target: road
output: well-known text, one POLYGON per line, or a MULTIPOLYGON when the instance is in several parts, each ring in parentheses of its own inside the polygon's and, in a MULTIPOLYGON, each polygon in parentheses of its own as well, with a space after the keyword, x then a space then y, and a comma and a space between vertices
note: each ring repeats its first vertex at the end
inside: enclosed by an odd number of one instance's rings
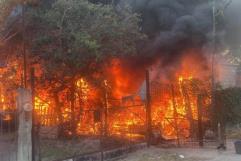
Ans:
POLYGON ((124 158, 123 158, 118 161, 241 161, 241 155, 235 154, 235 150, 232 142, 228 142, 228 149, 225 151, 218 151, 215 147, 211 147, 197 148, 199 147, 193 148, 165 148, 153 147, 141 150, 134 153, 128 155, 124 158))

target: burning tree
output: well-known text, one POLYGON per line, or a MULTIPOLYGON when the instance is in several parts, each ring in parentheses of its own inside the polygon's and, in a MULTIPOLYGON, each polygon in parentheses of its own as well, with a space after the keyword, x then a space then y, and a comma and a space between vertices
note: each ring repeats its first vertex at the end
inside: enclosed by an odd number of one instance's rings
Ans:
MULTIPOLYGON (((26 14, 26 26, 29 31, 27 41, 29 48, 28 52, 31 57, 30 61, 34 64, 40 65, 39 79, 42 84, 39 88, 46 88, 55 105, 55 110, 57 114, 60 127, 67 121, 71 122, 70 134, 76 135, 79 122, 83 108, 84 98, 79 96, 85 92, 82 88, 84 81, 89 80, 94 80, 94 82, 89 81, 87 82, 99 87, 104 78, 100 78, 101 66, 112 57, 120 57, 136 54, 136 43, 145 37, 141 34, 138 27, 139 20, 138 15, 134 14, 127 8, 123 8, 123 10, 117 11, 111 6, 105 6, 92 4, 85 0, 59 0, 51 4, 48 9, 44 3, 34 8, 29 8, 26 14), (65 116, 64 112, 71 113, 69 116, 65 116), (71 119, 66 121, 66 117, 71 119), (60 98, 68 98, 63 100, 60 98)), ((91 104, 100 104, 100 100, 96 97, 91 104)), ((63 134, 63 126, 61 130, 60 134, 63 134)), ((88 93, 94 93, 92 90, 88 93)))

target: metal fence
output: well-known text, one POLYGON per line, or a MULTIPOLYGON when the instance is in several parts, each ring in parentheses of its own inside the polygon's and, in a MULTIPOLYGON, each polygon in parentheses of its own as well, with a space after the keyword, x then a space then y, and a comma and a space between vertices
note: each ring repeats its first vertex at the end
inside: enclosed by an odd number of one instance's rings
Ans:
POLYGON ((170 137, 170 140, 176 140, 176 144, 180 145, 201 145, 215 142, 213 129, 211 125, 210 94, 210 85, 206 82, 202 82, 195 80, 190 79, 186 80, 182 79, 175 83, 171 84, 166 84, 155 81, 150 83, 150 90, 152 109, 152 121, 153 128, 160 131, 166 138, 170 137), (209 136, 205 136, 207 132, 209 132, 209 136), (211 137, 211 132, 213 132, 211 137))
MULTIPOLYGON (((100 108, 91 105, 79 112, 80 117, 77 129, 79 134, 73 137, 71 133, 66 133, 65 137, 59 138, 60 133, 59 129, 62 125, 65 129, 71 128, 71 111, 64 111, 63 116, 70 119, 64 122, 60 125, 55 109, 49 103, 38 98, 39 102, 35 105, 36 111, 34 126, 35 134, 34 138, 35 142, 34 146, 38 156, 44 160, 53 160, 83 155, 87 153, 106 151, 117 148, 128 148, 135 144, 146 141, 147 127, 147 119, 146 100, 138 94, 136 94, 120 99, 114 99, 109 97, 106 101, 108 106, 100 108)), ((150 82, 150 89, 151 118, 152 124, 151 128, 152 132, 152 137, 157 139, 152 141, 157 143, 181 145, 191 145, 195 146, 201 142, 205 143, 211 143, 211 141, 205 140, 205 132, 210 128, 208 124, 209 120, 208 105, 209 98, 208 91, 205 89, 205 85, 195 84, 190 81, 173 84, 164 84, 157 82, 150 82)), ((5 110, 0 112, 0 161, 16 161, 17 142, 18 113, 14 110, 5 110)))
MULTIPOLYGON (((128 120, 134 117, 138 118, 138 116, 134 116, 135 111, 132 110, 138 107, 127 107, 123 110, 119 107, 115 106, 108 109, 108 128, 106 134, 105 129, 104 120, 101 119, 98 113, 98 110, 93 109, 87 110, 82 110, 80 125, 78 125, 78 136, 65 135, 59 138, 59 129, 61 125, 59 123, 46 125, 47 124, 40 124, 38 132, 38 147, 40 152, 39 157, 44 160, 60 160, 64 158, 69 158, 77 156, 85 156, 86 154, 93 153, 103 154, 108 151, 120 148, 124 149, 126 148, 128 149, 135 145, 145 141, 145 130, 141 134, 137 136, 138 132, 137 131, 138 127, 133 125, 127 125, 128 120), (128 113, 130 118, 121 117, 128 113), (113 121, 115 118, 116 122, 113 121)), ((47 114, 49 116, 42 116, 40 122, 45 123, 47 119, 51 118, 55 115, 50 116, 47 114)), ((64 129, 67 130, 71 126, 71 122, 64 122, 64 129)), ((145 128, 145 118, 143 118, 143 124, 145 128)), ((144 111, 144 106, 138 108, 142 109, 144 111)), ((98 157, 101 158, 101 156, 98 157)))
POLYGON ((1 112, 0 113, 0 160, 3 161, 16 161, 17 155, 17 116, 17 112, 14 110, 6 110, 1 112))

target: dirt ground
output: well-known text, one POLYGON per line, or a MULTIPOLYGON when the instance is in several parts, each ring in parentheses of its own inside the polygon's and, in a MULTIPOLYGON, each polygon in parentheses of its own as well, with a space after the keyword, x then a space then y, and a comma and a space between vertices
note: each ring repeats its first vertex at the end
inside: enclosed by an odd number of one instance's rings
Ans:
MULTIPOLYGON (((131 153, 117 161, 241 161, 241 155, 235 154, 234 144, 232 140, 228 140, 228 147, 226 151, 218 151, 215 146, 207 146, 203 148, 194 147, 190 148, 165 148, 158 146, 152 146, 152 147, 137 151, 138 152, 131 153)), ((76 153, 78 152, 72 150, 74 149, 79 150, 78 153, 83 153, 83 150, 87 150, 94 149, 93 147, 98 149, 97 144, 95 140, 87 140, 89 139, 76 143, 75 142, 76 148, 73 148, 73 142, 69 142, 59 143, 58 144, 49 142, 41 142, 48 147, 42 148, 48 152, 49 156, 45 153, 46 158, 42 160, 50 161, 48 160, 55 160, 49 158, 56 157, 62 157, 66 152, 68 155, 72 155, 72 153, 76 153), (71 154, 69 151, 63 151, 67 149, 72 149, 71 154), (50 145, 56 145, 54 148, 50 149, 50 145), (58 146, 59 148, 55 147, 58 146)), ((16 158, 16 154, 10 154, 16 145, 15 136, 13 135, 9 135, 6 137, 0 137, 0 161, 10 160, 9 157, 13 157, 12 161, 16 158), (9 156, 3 156, 6 152, 9 156)))
POLYGON ((211 147, 197 148, 199 147, 191 148, 170 148, 166 149, 166 148, 153 147, 141 150, 134 153, 130 154, 124 158, 119 160, 120 161, 241 161, 241 155, 235 154, 235 151, 234 146, 232 141, 228 141, 228 149, 225 151, 218 151, 215 147, 211 147))

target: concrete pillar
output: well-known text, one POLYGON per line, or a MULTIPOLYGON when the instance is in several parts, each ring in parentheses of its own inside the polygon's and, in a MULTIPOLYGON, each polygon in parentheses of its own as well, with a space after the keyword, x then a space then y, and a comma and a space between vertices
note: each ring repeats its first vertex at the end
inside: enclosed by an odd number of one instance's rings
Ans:
POLYGON ((32 139, 31 135, 32 127, 32 101, 31 92, 28 90, 22 88, 17 90, 17 105, 19 116, 18 139, 17 159, 17 161, 32 161, 32 139))

